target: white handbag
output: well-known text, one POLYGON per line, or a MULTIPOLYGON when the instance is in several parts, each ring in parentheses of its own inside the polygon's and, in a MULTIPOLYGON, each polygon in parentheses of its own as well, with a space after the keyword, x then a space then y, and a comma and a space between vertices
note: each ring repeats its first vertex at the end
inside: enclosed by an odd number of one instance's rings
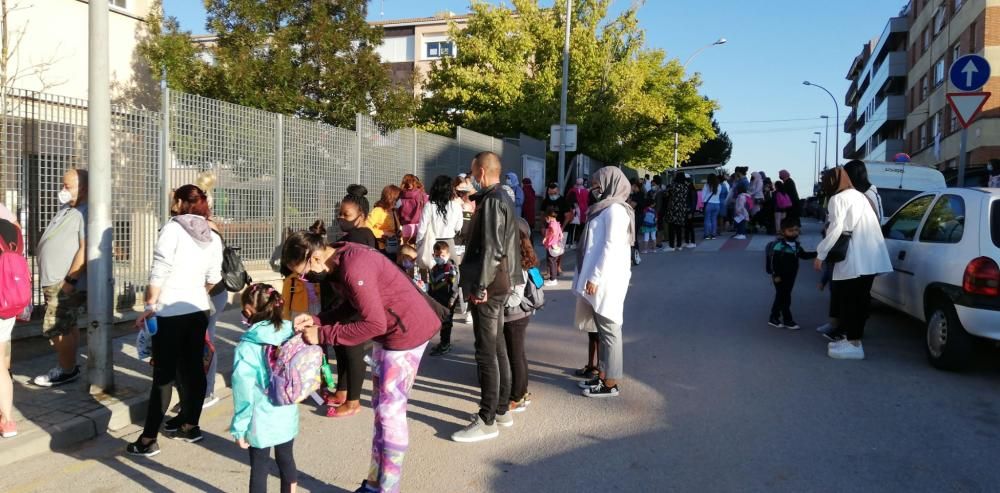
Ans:
POLYGON ((434 250, 434 245, 437 241, 436 231, 433 218, 429 222, 428 229, 422 241, 418 246, 417 266, 428 271, 433 268, 435 264, 433 256, 434 250))

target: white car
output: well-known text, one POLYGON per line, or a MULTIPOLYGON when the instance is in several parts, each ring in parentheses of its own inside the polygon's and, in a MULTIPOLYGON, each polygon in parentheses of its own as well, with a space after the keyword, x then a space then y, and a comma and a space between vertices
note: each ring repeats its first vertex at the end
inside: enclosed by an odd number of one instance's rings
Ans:
POLYGON ((883 231, 894 271, 876 278, 872 292, 875 299, 926 323, 926 349, 930 364, 943 369, 961 369, 969 362, 976 337, 1000 341, 1000 214, 1000 188, 948 188, 919 194, 904 205, 884 224, 883 231))
POLYGON ((936 169, 909 163, 898 163, 867 161, 866 166, 869 181, 876 187, 881 200, 884 217, 880 218, 883 223, 907 201, 922 192, 943 189, 947 187, 944 175, 936 169))

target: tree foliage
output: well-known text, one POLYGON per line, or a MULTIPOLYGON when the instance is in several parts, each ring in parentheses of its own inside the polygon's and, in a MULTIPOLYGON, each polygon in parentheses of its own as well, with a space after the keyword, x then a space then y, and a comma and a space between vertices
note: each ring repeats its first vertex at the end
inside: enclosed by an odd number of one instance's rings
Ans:
POLYGON ((408 124, 417 105, 410 87, 395 85, 374 49, 382 42, 382 31, 366 22, 366 1, 362 0, 206 0, 208 33, 216 38, 201 45, 194 45, 190 33, 180 31, 175 19, 164 18, 157 7, 149 19, 150 35, 139 48, 157 76, 164 70, 171 88, 251 107, 318 120, 338 126, 353 126, 356 113, 373 113, 379 123, 392 129, 408 124))
MULTIPOLYGON (((608 19, 609 0, 568 0, 574 2, 569 83, 568 122, 578 124, 578 149, 597 159, 657 171, 673 161, 674 131, 681 133, 679 152, 682 161, 715 134, 709 115, 718 105, 698 95, 699 77, 685 78, 681 64, 661 50, 645 47, 645 34, 638 24, 638 5, 608 19)), ((425 90, 431 95, 425 99, 417 117, 423 126, 431 131, 446 132, 458 125, 495 136, 523 132, 537 136, 548 135, 552 124, 558 122, 561 85, 565 0, 557 0, 552 8, 541 8, 537 0, 514 0, 512 9, 474 0, 471 17, 465 29, 450 28, 456 47, 456 55, 439 61, 429 75, 425 90)))
POLYGON ((703 142, 698 150, 697 149, 684 164, 688 166, 706 165, 711 164, 725 165, 730 159, 732 151, 732 142, 727 133, 722 131, 717 120, 713 116, 712 121, 712 126, 716 136, 703 142))

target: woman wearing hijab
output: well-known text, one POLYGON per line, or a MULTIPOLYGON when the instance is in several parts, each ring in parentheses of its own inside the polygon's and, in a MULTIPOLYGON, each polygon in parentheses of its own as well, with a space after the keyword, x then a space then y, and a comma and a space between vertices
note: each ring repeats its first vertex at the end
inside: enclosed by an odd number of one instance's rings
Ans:
POLYGON ((792 207, 787 212, 787 217, 791 217, 797 219, 801 218, 801 200, 797 190, 796 184, 787 170, 781 170, 779 173, 779 178, 783 185, 786 193, 792 202, 792 207))
POLYGON ((537 213, 536 204, 536 193, 534 189, 530 178, 526 177, 522 179, 522 187, 524 198, 523 197, 522 216, 530 227, 531 231, 535 230, 536 217, 537 213))
POLYGON ((853 160, 844 165, 844 168, 855 189, 865 195, 873 209, 876 213, 880 222, 885 218, 884 210, 882 205, 882 201, 877 189, 869 180, 866 165, 861 160, 853 160))
POLYGON ((629 181, 620 169, 610 166, 599 169, 591 179, 590 193, 594 201, 587 211, 588 220, 577 253, 577 273, 573 287, 577 300, 575 320, 577 327, 586 332, 596 328, 600 339, 600 368, 597 378, 580 383, 584 396, 598 398, 619 396, 618 383, 623 374, 622 331, 624 304, 631 277, 631 249, 635 236, 634 210, 627 204, 631 190, 629 181))
POLYGON ((865 359, 862 343, 865 325, 870 311, 870 291, 876 275, 892 271, 892 267, 882 234, 880 223, 868 198, 854 187, 846 171, 839 166, 823 176, 822 185, 824 193, 828 198, 828 224, 825 237, 817 247, 816 269, 820 270, 842 235, 848 234, 846 255, 843 260, 834 264, 831 293, 831 308, 838 313, 839 327, 845 334, 847 338, 831 342, 828 347, 828 356, 835 359, 865 359))
POLYGON ((506 185, 513 191, 514 195, 515 212, 518 217, 522 217, 522 213, 525 200, 525 193, 521 186, 516 173, 512 172, 508 172, 506 175, 507 181, 506 185))

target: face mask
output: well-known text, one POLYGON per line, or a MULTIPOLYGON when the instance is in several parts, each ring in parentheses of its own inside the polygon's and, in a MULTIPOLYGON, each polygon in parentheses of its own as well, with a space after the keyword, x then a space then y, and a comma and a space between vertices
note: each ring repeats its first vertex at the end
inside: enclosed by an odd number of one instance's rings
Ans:
POLYGON ((483 186, 475 176, 471 177, 471 184, 477 193, 479 193, 483 190, 483 186))
POLYGON ((61 189, 58 193, 57 197, 60 204, 65 205, 69 203, 72 199, 72 195, 69 191, 65 189, 61 189))
POLYGON ((411 260, 404 260, 402 263, 402 267, 406 270, 411 270, 414 266, 414 262, 411 260))
POLYGON ((443 257, 434 257, 434 260, 437 265, 442 265, 446 263, 447 261, 447 259, 443 257))
POLYGON ((785 238, 784 238, 786 241, 793 242, 797 240, 798 236, 799 235, 795 235, 793 236, 785 236, 785 238))
POLYGON ((990 164, 988 164, 986 168, 988 172, 992 172, 993 170, 993 166, 990 164))
POLYGON ((357 228, 357 227, 353 221, 349 221, 342 218, 338 218, 338 224, 341 231, 345 232, 349 232, 357 228))
POLYGON ((313 283, 323 283, 327 281, 329 277, 329 272, 308 272, 300 278, 302 280, 306 282, 313 283))
POLYGON ((547 197, 549 197, 549 199, 554 201, 559 199, 559 195, 557 194, 551 194, 547 197))
POLYGON ((595 190, 591 190, 590 193, 591 200, 594 202, 598 202, 601 198, 601 194, 597 191, 595 190))

